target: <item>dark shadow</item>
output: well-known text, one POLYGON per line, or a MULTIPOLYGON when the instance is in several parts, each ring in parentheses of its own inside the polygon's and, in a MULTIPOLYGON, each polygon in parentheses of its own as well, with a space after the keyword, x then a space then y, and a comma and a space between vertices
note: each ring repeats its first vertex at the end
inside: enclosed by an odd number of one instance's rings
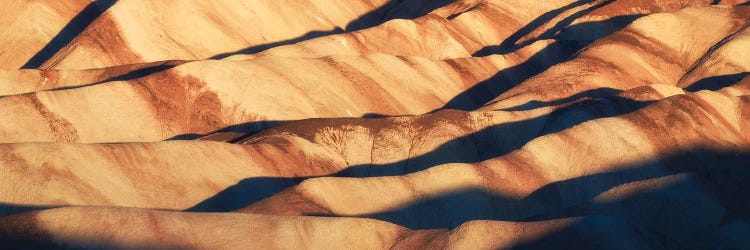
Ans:
POLYGON ((0 237, 0 243, 4 249, 16 249, 20 250, 39 249, 151 249, 172 250, 191 249, 196 247, 185 244, 177 244, 173 242, 147 243, 131 242, 109 243, 100 243, 104 239, 99 238, 77 237, 67 237, 63 239, 31 238, 31 237, 23 239, 7 238, 0 237))
MULTIPOLYGON (((750 153, 737 151, 718 151, 702 148, 696 148, 645 162, 614 168, 620 170, 583 176, 551 183, 520 199, 489 193, 480 189, 469 189, 430 198, 392 210, 375 214, 359 216, 387 221, 414 229, 453 228, 471 220, 535 221, 593 215, 605 215, 620 218, 643 227, 644 233, 655 235, 653 240, 665 244, 678 244, 672 247, 685 247, 684 242, 695 240, 702 244, 713 239, 721 226, 729 222, 748 219, 750 214, 750 193, 746 192, 750 185, 750 153), (636 183, 645 189, 603 200, 592 200, 597 196, 618 186, 636 183), (649 186, 642 181, 654 181, 662 177, 660 185, 649 186), (702 239, 690 239, 700 234, 702 239)), ((535 242, 542 243, 550 239, 542 238, 535 242)))
POLYGON ((280 46, 289 45, 312 39, 325 36, 339 34, 344 33, 344 30, 338 27, 337 27, 332 30, 328 31, 312 31, 298 37, 281 41, 257 45, 243 49, 237 51, 224 53, 212 56, 208 59, 214 59, 218 60, 226 58, 234 55, 247 54, 253 54, 272 48, 280 46))
POLYGON ((705 64, 713 54, 715 52, 720 48, 734 40, 737 36, 750 27, 749 25, 744 25, 744 26, 736 30, 731 34, 718 41, 703 53, 701 57, 696 60, 687 71, 683 75, 683 77, 689 75, 701 65, 705 64))
POLYGON ((594 2, 592 0, 574 2, 569 5, 553 11, 546 13, 520 29, 505 40, 499 45, 486 47, 481 50, 474 53, 474 56, 484 56, 494 54, 507 54, 529 45, 537 41, 549 39, 558 39, 570 41, 578 41, 577 50, 589 44, 595 40, 605 36, 628 25, 634 20, 644 15, 626 15, 613 17, 603 23, 601 22, 589 22, 588 26, 580 26, 581 24, 569 26, 576 20, 596 10, 614 2, 614 0, 610 0, 599 3, 593 6, 577 12, 560 20, 555 25, 538 36, 520 43, 518 41, 554 18, 563 12, 582 5, 594 2), (604 24, 605 27, 596 27, 598 24, 604 24))
POLYGON ((577 218, 571 218, 572 221, 566 226, 545 232, 531 239, 523 240, 513 245, 513 249, 620 249, 624 250, 639 249, 653 249, 641 235, 643 230, 624 218, 614 216, 602 215, 593 215, 577 218))
POLYGON ((68 86, 56 88, 49 89, 43 91, 49 91, 68 90, 82 88, 96 85, 109 82, 116 81, 127 81, 137 79, 167 70, 186 62, 182 61, 164 61, 152 66, 149 66, 142 68, 130 71, 126 73, 108 78, 97 82, 73 86, 68 86))
POLYGON ((241 181, 234 185, 230 186, 210 198, 203 201, 184 211, 189 212, 228 212, 237 210, 245 207, 256 201, 266 198, 287 188, 297 185, 305 179, 311 177, 299 178, 283 178, 262 177, 248 178, 241 181))
MULTIPOLYGON (((32 212, 23 214, 9 216, 1 219, 6 223, 0 226, 0 245, 2 249, 88 249, 190 249, 191 245, 174 242, 159 241, 155 238, 150 238, 140 239, 143 241, 113 237, 106 232, 93 236, 83 234, 74 230, 63 229, 59 229, 52 231, 48 231, 48 225, 36 220, 36 214, 32 212)), ((121 222, 111 221, 108 223, 116 223, 125 226, 134 226, 121 222)), ((108 221, 108 218, 97 218, 97 220, 108 221)), ((115 229, 111 228, 109 232, 115 231, 115 229)), ((122 230, 119 234, 122 236, 122 230)))
MULTIPOLYGON (((226 142, 233 143, 238 142, 250 137, 266 129, 271 128, 284 123, 290 122, 290 120, 264 120, 262 121, 257 121, 228 126, 224 128, 205 134, 199 134, 193 133, 177 135, 166 140, 166 141, 181 140, 195 140, 210 135, 220 133, 238 133, 243 135, 226 142)), ((375 119, 379 118, 392 117, 387 115, 375 113, 366 113, 360 117, 362 118, 375 119)), ((314 119, 322 119, 320 118, 311 118, 314 119)))
POLYGON ((500 110, 507 111, 526 111, 535 109, 543 107, 550 107, 554 106, 561 105, 588 98, 594 98, 601 97, 614 96, 618 94, 623 91, 617 89, 609 88, 604 87, 604 88, 589 90, 572 95, 565 98, 555 100, 546 102, 534 100, 518 106, 506 108, 500 110))
POLYGON ((346 27, 346 31, 348 32, 365 29, 376 26, 390 20, 397 19, 412 19, 426 15, 434 10, 447 5, 455 1, 456 0, 435 0, 425 1, 403 0, 392 0, 382 6, 370 12, 359 17, 355 20, 349 23, 346 27), (415 6, 409 6, 410 4, 415 6))
POLYGON ((701 90, 705 90, 716 91, 722 88, 730 86, 737 83, 745 77, 750 75, 750 72, 744 72, 740 73, 732 74, 717 76, 713 76, 702 79, 684 88, 687 91, 692 92, 696 92, 701 90))
MULTIPOLYGON (((540 190, 534 193, 538 196, 544 192, 572 193, 576 189, 590 188, 591 194, 580 197, 578 205, 563 207, 541 215, 525 219, 523 221, 540 221, 551 219, 602 214, 626 219, 634 225, 640 225, 640 237, 648 235, 651 245, 660 244, 661 248, 682 249, 688 248, 715 249, 747 249, 750 245, 750 240, 747 236, 750 231, 750 193, 746 192, 750 185, 750 155, 746 152, 719 152, 703 149, 697 149, 659 161, 635 166, 635 169, 613 173, 602 181, 621 177, 632 182, 668 176, 676 177, 671 182, 630 195, 602 201, 591 200, 598 191, 606 191, 607 186, 602 184, 592 185, 584 182, 597 179, 583 177, 572 183, 567 192, 561 191, 568 183, 558 182, 556 187, 547 187, 547 191, 540 190)), ((541 238, 534 242, 547 242, 548 238, 541 238)), ((623 180, 613 184, 623 184, 623 180)))
MULTIPOLYGON (((545 31, 537 37, 523 42, 519 44, 515 40, 513 44, 516 48, 521 48, 531 44, 536 41, 541 40, 558 38, 559 37, 565 40, 574 40, 579 41, 588 34, 577 34, 576 37, 565 37, 558 34, 565 30, 567 28, 576 20, 598 9, 613 3, 616 0, 608 0, 602 2, 564 18, 558 22, 551 28, 545 31)), ((642 15, 625 15, 611 18, 610 20, 616 20, 616 22, 612 22, 617 29, 624 27, 632 22, 636 18, 642 15)), ((594 41, 590 39, 584 42, 587 44, 594 41)), ((604 36, 599 34, 599 37, 594 38, 594 40, 604 36)))
POLYGON ((209 133, 203 134, 198 134, 194 133, 184 134, 177 135, 167 139, 164 141, 185 140, 193 140, 198 139, 205 136, 218 133, 226 133, 231 132, 236 133, 240 133, 243 135, 238 138, 233 139, 230 143, 242 140, 255 134, 265 129, 267 129, 290 121, 278 120, 264 120, 262 121, 257 121, 238 124, 225 127, 209 133))
POLYGON ((449 15, 446 19, 450 20, 454 19, 463 14, 466 13, 470 12, 482 6, 483 3, 482 2, 478 2, 473 6, 463 11, 449 15))
POLYGON ((425 154, 386 164, 369 164, 352 166, 334 175, 343 177, 354 176, 360 177, 385 176, 394 176, 421 171, 439 165, 451 163, 475 163, 501 156, 520 148, 533 139, 549 134, 555 133, 590 120, 617 116, 635 111, 653 102, 640 102, 614 96, 584 100, 542 116, 517 122, 510 122, 496 125, 456 138, 441 145, 436 149, 425 154))
MULTIPOLYGON (((77 82, 77 85, 66 86, 46 89, 41 89, 31 92, 68 90, 87 87, 114 81, 128 81, 137 79, 165 71, 189 61, 181 61, 171 60, 169 61, 164 61, 138 64, 124 65, 95 69, 89 69, 89 70, 102 72, 98 77, 107 77, 107 75, 114 75, 103 80, 99 80, 94 82, 77 82)), ((29 91, 24 93, 18 93, 7 95, 0 95, 0 98, 16 95, 30 93, 29 91)), ((43 71, 58 71, 56 70, 48 69, 43 71)))
MULTIPOLYGON (((474 56, 484 56, 492 54, 506 54, 523 47, 522 45, 518 45, 517 43, 520 39, 541 27, 552 20, 559 15, 568 10, 587 4, 594 2, 594 0, 579 0, 557 9, 545 13, 536 18, 529 23, 519 29, 503 41, 500 45, 487 47, 475 53, 474 56)), ((607 3, 611 1, 607 1, 607 3)), ((584 15, 582 14, 578 16, 584 15)))
POLYGON ((189 133, 187 134, 182 134, 171 137, 164 140, 165 141, 171 141, 190 140, 196 140, 206 135, 193 133, 189 133))
POLYGON ((167 70, 173 68, 186 62, 187 61, 165 61, 153 65, 138 69, 119 75, 100 81, 93 84, 96 84, 113 81, 127 81, 135 79, 140 78, 167 70))
MULTIPOLYGON (((45 238, 41 238, 24 236, 1 235, 4 233, 0 231, 0 245, 2 245, 4 249, 15 249, 19 250, 38 249, 65 249, 66 247, 58 245, 51 240, 45 238)), ((14 235, 20 232, 13 232, 14 235)))
POLYGON ((362 114, 362 118, 383 118, 388 117, 390 116, 382 114, 376 113, 367 113, 363 115, 362 114))
POLYGON ((19 213, 31 211, 48 209, 58 207, 56 206, 49 206, 27 205, 10 204, 6 203, 0 203, 0 217, 6 215, 19 213))
POLYGON ((441 109, 457 109, 467 111, 474 110, 482 106, 504 92, 516 86, 527 79, 542 72, 552 66, 558 64, 567 60, 577 50, 572 48, 571 44, 567 44, 563 41, 557 41, 532 56, 522 63, 500 71, 491 77, 475 84, 449 100, 441 109))
MULTIPOLYGON (((540 136, 558 132, 586 121, 594 119, 615 116, 631 112, 646 106, 652 102, 640 102, 614 96, 603 98, 599 98, 582 101, 541 117, 523 121, 500 124, 448 141, 429 153, 386 164, 368 164, 351 166, 339 172, 327 176, 350 177, 366 177, 393 176, 417 172, 435 166, 450 163, 474 163, 501 156, 519 148, 531 140, 540 136)), ((187 210, 205 212, 209 211, 222 212, 237 210, 284 189, 298 184, 303 180, 320 176, 307 176, 295 178, 279 178, 267 177, 247 178, 187 210)))
POLYGON ((224 53, 212 56, 208 59, 223 59, 234 55, 247 54, 253 54, 279 46, 289 45, 325 36, 338 34, 370 28, 381 24, 392 19, 412 19, 426 14, 438 8, 448 4, 456 0, 435 0, 427 2, 426 5, 416 9, 404 8, 404 11, 392 12, 407 0, 391 0, 382 6, 370 12, 363 15, 349 23, 345 29, 337 27, 329 31, 312 31, 298 37, 281 41, 274 42, 252 46, 238 51, 224 53))
POLYGON ((23 69, 29 69, 38 68, 47 61, 59 51, 67 45, 82 32, 95 20, 108 9, 116 3, 116 0, 97 0, 87 5, 83 10, 70 20, 68 24, 62 28, 60 32, 38 52, 21 67, 23 69))
MULTIPOLYGON (((575 53, 597 39, 612 33, 626 26, 641 15, 628 15, 615 17, 604 21, 576 24, 559 33, 557 40, 522 63, 512 67, 502 70, 488 79, 478 83, 464 91, 447 102, 443 109, 475 110, 511 88, 557 64, 570 60, 575 53)), ((488 55, 496 52, 493 45, 477 52, 474 56, 488 55)))

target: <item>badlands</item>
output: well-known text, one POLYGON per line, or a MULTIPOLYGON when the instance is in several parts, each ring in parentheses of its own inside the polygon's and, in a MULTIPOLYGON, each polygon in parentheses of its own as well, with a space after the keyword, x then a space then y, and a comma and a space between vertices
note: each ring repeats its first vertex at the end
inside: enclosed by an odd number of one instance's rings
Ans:
POLYGON ((750 249, 750 3, 744 0, 109 0, 0 0, 0 217, 0 249, 750 249))

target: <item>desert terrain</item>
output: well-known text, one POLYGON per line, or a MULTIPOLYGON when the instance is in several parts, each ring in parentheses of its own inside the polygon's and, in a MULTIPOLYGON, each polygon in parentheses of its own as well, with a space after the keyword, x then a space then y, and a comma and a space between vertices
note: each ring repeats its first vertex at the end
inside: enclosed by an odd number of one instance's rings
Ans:
POLYGON ((122 0, 0 0, 0 238, 0 248, 19 249, 750 249, 750 2, 743 0, 122 0))

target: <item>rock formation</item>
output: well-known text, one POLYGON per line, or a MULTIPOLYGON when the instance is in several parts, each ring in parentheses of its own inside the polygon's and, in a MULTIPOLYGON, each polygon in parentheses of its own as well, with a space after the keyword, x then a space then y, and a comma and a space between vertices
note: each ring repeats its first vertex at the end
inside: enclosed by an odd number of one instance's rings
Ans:
POLYGON ((175 1, 113 0, 56 2, 27 0, 2 2, 0 57, 0 246, 11 248, 57 248, 341 249, 512 249, 564 248, 587 249, 750 249, 750 82, 750 7, 746 1, 672 0, 587 0, 537 1, 481 0, 267 0, 175 1))

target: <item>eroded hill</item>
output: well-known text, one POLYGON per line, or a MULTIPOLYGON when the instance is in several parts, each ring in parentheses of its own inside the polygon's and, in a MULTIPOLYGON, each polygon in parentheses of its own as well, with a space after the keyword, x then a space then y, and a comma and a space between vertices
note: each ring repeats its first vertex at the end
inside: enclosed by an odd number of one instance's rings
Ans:
POLYGON ((750 6, 744 1, 673 0, 653 1, 630 0, 530 1, 484 0, 427 1, 421 0, 143 1, 30 1, 2 2, 0 62, 0 243, 11 248, 144 248, 377 249, 396 248, 495 249, 522 248, 661 249, 750 248, 750 217, 750 63, 750 6))

